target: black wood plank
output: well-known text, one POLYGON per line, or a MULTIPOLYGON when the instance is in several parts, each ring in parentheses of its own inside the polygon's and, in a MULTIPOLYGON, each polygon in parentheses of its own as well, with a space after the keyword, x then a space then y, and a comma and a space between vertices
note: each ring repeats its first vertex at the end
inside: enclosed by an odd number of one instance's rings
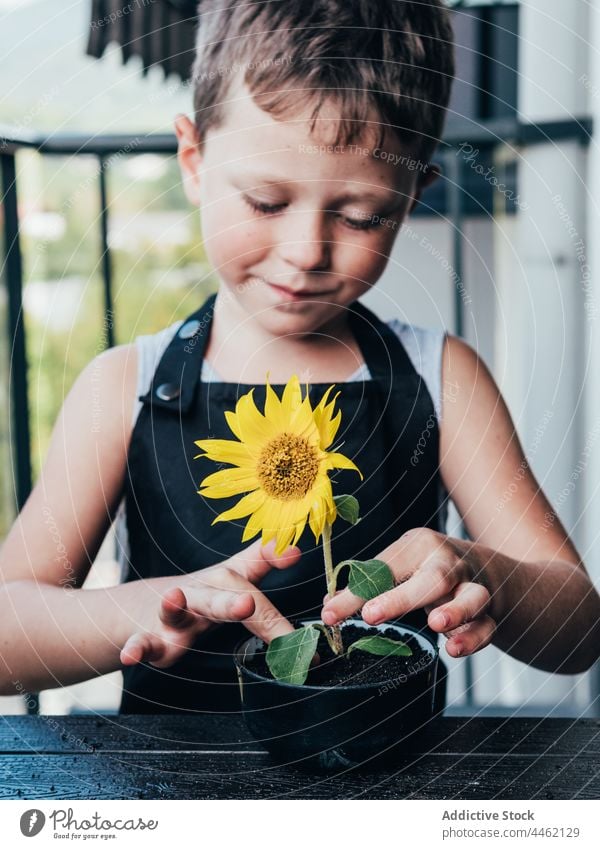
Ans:
MULTIPOLYGON (((260 745, 251 738, 240 716, 206 714, 195 716, 98 716, 88 715, 28 717, 22 716, 5 716, 0 718, 0 753, 33 754, 37 752, 82 754, 98 751, 114 752, 167 750, 176 751, 201 750, 224 748, 239 752, 260 750, 260 745)), ((558 755, 586 752, 600 757, 600 721, 589 719, 575 720, 565 719, 445 717, 433 724, 425 735, 414 744, 417 752, 472 754, 505 754, 535 755, 543 753, 558 755)))
POLYGON ((179 750, 217 748, 224 746, 242 750, 255 750, 257 745, 247 730, 242 718, 238 716, 206 714, 191 717, 165 715, 147 716, 90 715, 24 716, 0 716, 0 753, 71 752, 75 754, 103 749, 110 751, 140 751, 158 749, 179 750))
POLYGON ((0 756, 0 798, 55 799, 248 799, 259 798, 336 799, 340 798, 379 799, 569 799, 573 798, 596 799, 600 796, 600 763, 595 755, 554 756, 425 755, 394 770, 379 772, 351 771, 331 776, 308 773, 291 766, 283 767, 274 764, 267 755, 208 753, 130 753, 118 755, 105 753, 79 756, 0 756))

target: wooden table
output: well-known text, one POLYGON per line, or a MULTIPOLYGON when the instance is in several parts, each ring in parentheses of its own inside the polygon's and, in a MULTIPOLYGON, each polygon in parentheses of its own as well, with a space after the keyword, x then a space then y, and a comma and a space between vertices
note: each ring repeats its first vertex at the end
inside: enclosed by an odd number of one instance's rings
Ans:
POLYGON ((393 769, 344 771, 334 776, 308 773, 292 765, 280 766, 249 736, 240 717, 224 715, 184 716, 0 716, 0 799, 234 799, 242 798, 489 799, 600 799, 600 720, 584 719, 442 718, 416 752, 393 769))

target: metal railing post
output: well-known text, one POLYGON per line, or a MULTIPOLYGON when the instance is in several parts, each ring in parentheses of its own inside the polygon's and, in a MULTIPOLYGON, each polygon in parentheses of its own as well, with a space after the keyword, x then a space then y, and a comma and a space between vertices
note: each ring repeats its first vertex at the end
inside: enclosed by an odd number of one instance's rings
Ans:
MULTIPOLYGON (((2 153, 0 157, 2 176, 2 198, 4 210, 4 231, 5 265, 7 292, 7 323, 9 358, 9 439, 13 447, 12 458, 13 476, 16 507, 20 512, 31 492, 32 482, 26 341, 22 301, 23 271, 19 229, 15 153, 2 153)), ((28 694, 26 701, 28 713, 36 715, 39 711, 39 700, 37 694, 28 694)))
POLYGON ((23 275, 18 218, 15 154, 1 154, 4 218, 5 265, 7 286, 7 309, 9 350, 10 400, 10 412, 11 442, 14 446, 14 463, 15 499, 18 510, 22 508, 31 491, 32 477, 31 466, 26 344, 22 304, 22 287, 23 275))
MULTIPOLYGON (((463 258, 463 228, 464 224, 463 209, 463 197, 464 187, 461 160, 454 148, 449 148, 446 154, 445 163, 447 174, 448 209, 452 232, 452 264, 454 275, 454 334, 460 337, 464 335, 465 324, 464 317, 463 258)), ((471 710, 475 709, 474 674, 472 657, 468 656, 464 661, 465 707, 471 710)), ((461 536, 467 540, 467 534, 463 523, 461 523, 461 536)))
POLYGON ((101 255, 104 295, 104 335, 108 348, 113 347, 115 343, 114 324, 114 315, 112 295, 112 268, 110 251, 108 243, 108 210, 106 176, 107 160, 101 154, 98 158, 99 164, 100 212, 101 234, 101 255))

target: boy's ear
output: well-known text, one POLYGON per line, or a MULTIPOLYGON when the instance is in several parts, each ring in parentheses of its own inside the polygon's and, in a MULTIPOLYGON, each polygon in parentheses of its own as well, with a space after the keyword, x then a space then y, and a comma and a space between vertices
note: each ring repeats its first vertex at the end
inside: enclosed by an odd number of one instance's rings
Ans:
POLYGON ((200 206, 200 177, 203 158, 196 128, 187 116, 179 114, 175 118, 174 127, 178 142, 178 151, 177 156, 183 180, 183 185, 186 196, 191 203, 196 206, 200 206))
POLYGON ((425 172, 420 172, 417 180, 415 193, 412 200, 407 214, 410 215, 413 211, 415 207, 420 200, 423 190, 435 182, 440 177, 442 172, 440 166, 431 162, 425 172))

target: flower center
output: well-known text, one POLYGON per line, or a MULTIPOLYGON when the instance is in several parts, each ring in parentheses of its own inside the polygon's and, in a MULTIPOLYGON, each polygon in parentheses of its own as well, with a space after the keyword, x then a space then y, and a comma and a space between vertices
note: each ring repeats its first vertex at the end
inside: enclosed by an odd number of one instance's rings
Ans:
POLYGON ((304 497, 310 489, 318 474, 319 462, 316 450, 307 440, 285 432, 267 444, 264 448, 258 461, 257 474, 263 488, 267 494, 281 501, 295 500, 304 497))

